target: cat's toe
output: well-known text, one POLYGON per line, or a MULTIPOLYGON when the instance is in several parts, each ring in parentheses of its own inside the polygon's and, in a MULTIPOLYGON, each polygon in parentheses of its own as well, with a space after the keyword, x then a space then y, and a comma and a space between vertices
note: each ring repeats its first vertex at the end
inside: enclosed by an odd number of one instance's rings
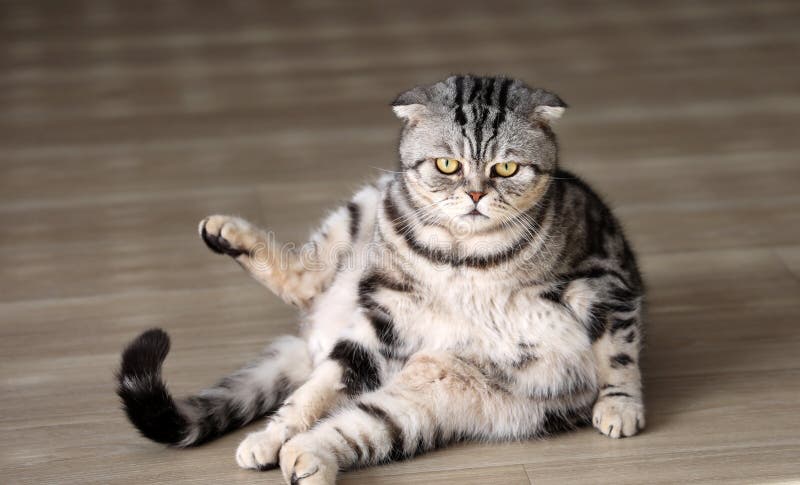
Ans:
POLYGON ((249 434, 240 444, 236 453, 236 460, 238 465, 243 468, 250 469, 254 469, 262 471, 276 468, 278 463, 278 452, 282 444, 281 440, 276 438, 273 434, 264 431, 249 434))
POLYGON ((248 252, 244 235, 248 229, 248 224, 243 220, 233 217, 218 215, 214 215, 206 218, 201 221, 199 227, 199 233, 206 246, 214 252, 220 254, 224 254, 235 258, 243 254, 248 252))
POLYGON ((632 436, 638 433, 645 426, 644 409, 642 403, 635 399, 626 397, 610 397, 606 398, 602 398, 595 404, 593 412, 593 426, 603 434, 612 438, 622 438, 632 436))
POLYGON ((313 443, 299 436, 285 443, 280 452, 280 462, 283 475, 288 484, 295 485, 331 485, 335 483, 338 467, 334 458, 323 450, 316 448, 313 443))

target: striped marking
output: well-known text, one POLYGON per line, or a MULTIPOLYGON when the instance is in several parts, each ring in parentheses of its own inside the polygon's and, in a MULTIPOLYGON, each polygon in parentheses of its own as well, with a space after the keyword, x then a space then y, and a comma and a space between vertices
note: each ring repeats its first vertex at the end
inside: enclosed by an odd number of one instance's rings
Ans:
POLYGON ((389 440, 391 443, 391 449, 387 458, 394 460, 402 459, 406 455, 404 445, 403 433, 401 427, 390 417, 385 410, 373 405, 360 402, 356 405, 363 412, 381 422, 384 426, 388 434, 389 440))
POLYGON ((523 236, 509 246, 503 251, 486 255, 471 255, 459 257, 447 252, 425 246, 415 239, 411 232, 404 227, 401 214, 390 193, 384 199, 384 215, 388 220, 395 234, 399 235, 406 243, 409 248, 417 254, 437 264, 448 264, 455 267, 462 266, 479 269, 484 269, 496 266, 512 259, 521 253, 530 243, 527 236, 523 236))
POLYGON ((351 201, 347 203, 347 208, 349 215, 349 231, 352 242, 356 240, 359 233, 360 225, 360 219, 361 211, 359 206, 355 203, 351 201))
POLYGON ((612 368, 617 368, 626 366, 630 364, 634 363, 634 361, 628 354, 621 353, 614 356, 610 359, 612 368))
POLYGON ((355 342, 347 340, 340 340, 329 353, 329 358, 336 361, 341 365, 343 370, 342 379, 346 392, 351 395, 356 395, 362 392, 377 389, 381 383, 378 365, 371 352, 361 345, 355 342))

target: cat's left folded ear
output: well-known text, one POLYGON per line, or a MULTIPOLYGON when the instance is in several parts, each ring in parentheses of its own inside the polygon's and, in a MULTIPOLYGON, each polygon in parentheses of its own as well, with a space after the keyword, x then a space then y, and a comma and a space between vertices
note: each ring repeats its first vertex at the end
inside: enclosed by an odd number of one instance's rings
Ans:
POLYGON ((426 104, 429 100, 424 88, 420 86, 414 88, 399 95, 391 104, 393 110, 396 116, 402 120, 410 123, 414 123, 424 116, 429 112, 426 104))
POLYGON ((558 95, 544 89, 538 88, 533 89, 523 85, 521 89, 522 98, 519 103, 519 111, 526 114, 531 119, 550 123, 561 118, 568 106, 558 95))

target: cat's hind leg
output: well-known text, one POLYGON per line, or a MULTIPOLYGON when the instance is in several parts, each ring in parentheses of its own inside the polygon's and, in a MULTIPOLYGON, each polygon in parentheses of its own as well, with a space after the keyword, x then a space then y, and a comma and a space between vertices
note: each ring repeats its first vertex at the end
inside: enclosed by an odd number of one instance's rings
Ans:
POLYGON ((123 353, 121 367, 117 374, 118 382, 117 392, 121 399, 128 417, 144 436, 155 441, 179 447, 193 446, 210 440, 230 430, 238 428, 272 411, 295 389, 309 377, 312 365, 306 342, 296 337, 288 336, 279 338, 269 345, 258 359, 221 380, 215 385, 188 398, 174 399, 167 389, 161 375, 161 366, 169 350, 170 340, 163 330, 153 329, 142 334, 129 344, 123 353))
POLYGON ((296 435, 283 446, 280 452, 280 467, 287 483, 303 485, 328 485, 334 483, 338 470, 407 458, 459 438, 498 439, 517 439, 535 434, 543 419, 543 413, 530 398, 519 398, 492 385, 477 367, 446 353, 423 353, 413 356, 401 371, 382 388, 362 395, 329 417, 319 422, 310 431, 296 435))
POLYGON ((244 468, 265 470, 277 465, 279 451, 286 441, 299 433, 307 431, 321 418, 348 400, 365 391, 376 389, 380 384, 382 363, 378 353, 367 347, 354 341, 342 340, 331 351, 328 358, 317 366, 308 380, 291 395, 269 421, 265 430, 249 434, 238 447, 236 455, 237 463, 244 468))

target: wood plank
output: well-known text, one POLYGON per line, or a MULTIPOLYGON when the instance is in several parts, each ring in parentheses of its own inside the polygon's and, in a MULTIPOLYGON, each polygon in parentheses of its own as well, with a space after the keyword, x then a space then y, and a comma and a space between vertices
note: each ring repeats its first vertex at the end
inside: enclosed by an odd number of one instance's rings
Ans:
POLYGON ((377 476, 369 471, 358 471, 345 474, 341 481, 342 485, 350 485, 366 483, 377 485, 401 484, 406 485, 448 484, 479 485, 490 483, 498 483, 518 485, 531 485, 524 468, 520 466, 504 466, 502 467, 470 468, 442 471, 434 471, 422 473, 413 473, 385 476, 377 476))
POLYGON ((776 252, 781 260, 798 280, 800 280, 800 246, 791 246, 787 247, 776 248, 776 252))
POLYGON ((48 2, 40 0, 5 0, 0 3, 0 310, 0 483, 283 483, 279 472, 240 471, 232 457, 239 441, 262 422, 192 450, 170 450, 139 437, 120 411, 112 376, 124 344, 147 327, 162 326, 174 339, 163 373, 178 396, 193 392, 243 364, 275 336, 296 331, 300 316, 251 280, 230 260, 211 254, 196 237, 196 222, 209 213, 241 214, 276 232, 278 240, 301 242, 323 214, 364 182, 394 168, 399 124, 386 105, 398 91, 454 72, 507 73, 559 92, 571 107, 557 126, 563 166, 586 178, 614 207, 636 247, 649 288, 643 364, 649 428, 636 438, 612 441, 588 429, 531 442, 458 444, 403 462, 344 473, 340 483, 792 483, 800 481, 800 366, 798 362, 800 306, 800 142, 799 29, 800 3, 793 0, 628 0, 614 3, 550 0, 357 2, 220 2, 175 0, 48 2))
POLYGON ((644 478, 649 484, 702 483, 719 482, 729 484, 743 484, 781 482, 783 477, 800 475, 800 467, 796 459, 797 448, 781 446, 766 446, 762 448, 747 447, 717 452, 712 451, 701 454, 674 452, 642 458, 628 458, 578 459, 558 464, 527 465, 526 469, 534 484, 559 484, 567 482, 577 484, 613 483, 618 484, 640 484, 644 478))

